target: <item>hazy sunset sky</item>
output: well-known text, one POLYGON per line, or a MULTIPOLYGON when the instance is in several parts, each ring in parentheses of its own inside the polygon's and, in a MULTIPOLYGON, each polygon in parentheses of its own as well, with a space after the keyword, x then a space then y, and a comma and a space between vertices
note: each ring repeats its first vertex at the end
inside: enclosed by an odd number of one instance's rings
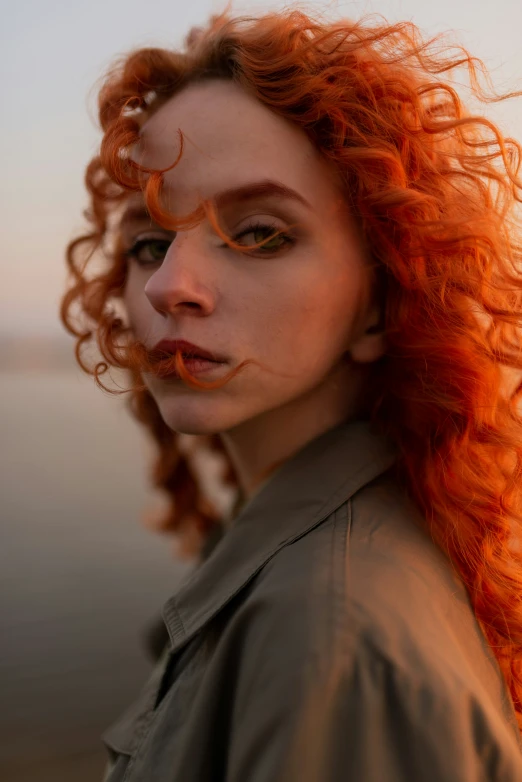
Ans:
MULTIPOLYGON (((179 46, 192 25, 204 24, 210 14, 224 8, 224 3, 197 0, 187 3, 176 0, 81 0, 4 0, 0 35, 3 103, 0 137, 2 152, 2 238, 0 304, 0 333, 65 333, 58 319, 58 305, 65 282, 64 246, 85 224, 81 213, 88 203, 83 181, 85 167, 97 148, 102 135, 96 125, 96 84, 112 60, 139 45, 179 46)), ((340 2, 327 12, 333 18, 356 18, 367 11, 381 13, 392 21, 410 19, 429 35, 452 29, 453 39, 464 44, 471 52, 486 62, 497 90, 522 90, 522 0, 374 0, 370 2, 340 2)), ((522 140, 522 97, 500 106, 489 106, 489 115, 509 133, 522 140)), ((283 6, 283 2, 255 3, 244 1, 233 6, 232 13, 258 12, 283 6)), ((315 2, 308 5, 324 8, 326 4, 315 2)))

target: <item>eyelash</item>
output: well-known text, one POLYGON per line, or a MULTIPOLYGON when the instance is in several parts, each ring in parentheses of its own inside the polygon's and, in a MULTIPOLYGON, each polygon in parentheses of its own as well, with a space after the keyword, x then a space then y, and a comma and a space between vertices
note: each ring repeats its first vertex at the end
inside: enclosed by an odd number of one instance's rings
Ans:
MULTIPOLYGON (((149 261, 140 261, 137 257, 142 247, 146 246, 150 243, 155 242, 163 242, 170 245, 170 241, 164 239, 150 238, 148 239, 141 239, 134 243, 130 249, 126 250, 123 254, 125 258, 133 258, 138 264, 143 266, 161 262, 161 260, 149 261)), ((244 236, 252 232, 260 231, 264 231, 272 233, 278 230, 277 226, 271 225, 266 223, 256 222, 247 227, 233 237, 235 243, 244 236)), ((282 232, 272 238, 279 238, 285 241, 283 246, 274 250, 265 250, 262 246, 255 251, 266 255, 269 254, 275 254, 282 251, 288 245, 293 246, 296 241, 295 237, 290 234, 282 232)), ((226 244, 221 247, 228 247, 226 244)))

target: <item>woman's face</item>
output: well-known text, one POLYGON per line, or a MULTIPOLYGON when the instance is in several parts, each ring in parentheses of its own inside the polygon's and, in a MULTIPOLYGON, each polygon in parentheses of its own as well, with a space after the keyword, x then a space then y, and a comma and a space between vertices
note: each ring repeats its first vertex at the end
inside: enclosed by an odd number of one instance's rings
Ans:
MULTIPOLYGON (((139 251, 139 258, 130 258, 124 301, 134 336, 151 349, 160 339, 185 339, 228 359, 201 380, 216 379, 246 359, 254 359, 262 365, 249 364, 223 388, 203 392, 189 387, 180 380, 148 374, 143 378, 169 428, 177 432, 191 434, 221 433, 274 409, 288 405, 314 392, 342 363, 347 350, 355 361, 370 362, 383 353, 379 337, 354 332, 354 318, 359 309, 367 273, 362 247, 340 197, 333 171, 319 157, 306 135, 298 128, 278 117, 232 82, 221 80, 192 85, 170 99, 144 124, 133 158, 142 164, 156 168, 169 166, 179 153, 178 127, 184 132, 184 152, 178 165, 164 175, 163 206, 178 215, 196 208, 199 198, 217 197, 220 191, 266 180, 275 180, 299 194, 299 200, 269 194, 231 201, 216 211, 220 223, 232 238, 254 223, 266 224, 272 229, 285 229, 296 221, 302 224, 289 232, 294 242, 277 237, 250 256, 226 246, 207 220, 189 231, 168 232, 144 217, 121 222, 125 247, 144 237, 157 240, 139 251)), ((236 240, 246 245, 257 243, 270 233, 256 231, 236 240)), ((142 193, 131 195, 128 206, 142 204, 142 193)))

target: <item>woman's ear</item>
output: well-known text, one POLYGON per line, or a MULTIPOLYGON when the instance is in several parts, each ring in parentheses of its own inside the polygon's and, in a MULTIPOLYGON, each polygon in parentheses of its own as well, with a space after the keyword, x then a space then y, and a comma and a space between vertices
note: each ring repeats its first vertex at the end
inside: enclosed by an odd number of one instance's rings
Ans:
POLYGON ((385 334, 385 328, 382 322, 382 312, 378 306, 372 308, 368 314, 366 323, 359 332, 359 336, 353 341, 347 351, 354 362, 363 363, 370 363, 375 361, 384 355, 386 349, 385 334))

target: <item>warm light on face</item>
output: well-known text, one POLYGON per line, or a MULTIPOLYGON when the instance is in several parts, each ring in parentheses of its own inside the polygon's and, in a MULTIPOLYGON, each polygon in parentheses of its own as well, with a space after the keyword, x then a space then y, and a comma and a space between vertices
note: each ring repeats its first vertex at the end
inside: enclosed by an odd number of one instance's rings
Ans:
POLYGON ((178 218, 197 208, 202 198, 213 199, 219 224, 242 249, 227 246, 205 220, 188 230, 169 231, 151 220, 140 193, 130 197, 121 224, 127 252, 131 251, 124 300, 136 334, 148 347, 163 338, 181 338, 230 356, 232 368, 244 366, 227 384, 202 393, 194 386, 149 375, 147 383, 170 427, 188 433, 227 430, 246 420, 312 393, 337 366, 347 367, 344 359, 364 281, 365 261, 363 248, 346 216, 346 204, 339 199, 339 182, 300 130, 279 118, 231 82, 193 85, 169 100, 142 127, 144 157, 139 162, 155 168, 166 168, 179 153, 171 129, 180 127, 187 142, 178 164, 164 175, 161 206, 178 218), (269 239, 264 246, 249 250, 250 246, 269 239))

